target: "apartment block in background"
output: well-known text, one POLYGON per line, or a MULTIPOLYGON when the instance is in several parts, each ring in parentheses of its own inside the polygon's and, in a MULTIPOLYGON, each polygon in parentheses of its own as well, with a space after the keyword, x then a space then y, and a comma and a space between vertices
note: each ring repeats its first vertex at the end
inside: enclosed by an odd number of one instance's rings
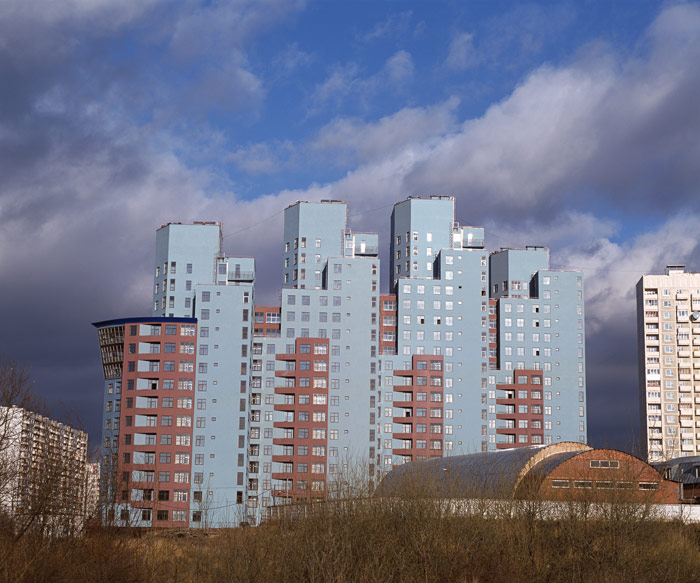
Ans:
POLYGON ((255 301, 255 261, 224 254, 219 223, 168 224, 157 231, 152 317, 98 323, 106 380, 104 446, 120 484, 113 490, 124 504, 114 516, 142 526, 208 525, 221 526, 261 520, 270 506, 347 494, 357 489, 360 474, 371 484, 397 464, 444 455, 568 441, 586 442, 583 278, 579 272, 551 270, 545 247, 486 251, 483 228, 460 226, 455 219, 455 200, 450 197, 410 198, 395 205, 391 218, 388 275, 382 278, 378 234, 350 229, 346 203, 338 201, 298 202, 285 209, 280 304, 263 306, 255 301), (195 329, 191 352, 182 354, 178 337, 174 355, 168 356, 168 325, 180 335, 195 329), (190 415, 190 433, 171 425, 174 415, 190 415), (189 472, 188 482, 172 483, 173 472, 189 472), (193 379, 184 391, 177 383, 193 379))
POLYGON ((34 528, 47 535, 60 535, 75 534, 81 530, 88 515, 88 499, 87 434, 49 418, 16 406, 0 408, 0 512, 5 514, 18 530, 34 528))
POLYGON ((664 275, 644 275, 637 284, 638 347, 641 426, 647 459, 651 462, 660 462, 683 456, 693 456, 700 452, 700 274, 686 272, 684 265, 669 265, 664 275))

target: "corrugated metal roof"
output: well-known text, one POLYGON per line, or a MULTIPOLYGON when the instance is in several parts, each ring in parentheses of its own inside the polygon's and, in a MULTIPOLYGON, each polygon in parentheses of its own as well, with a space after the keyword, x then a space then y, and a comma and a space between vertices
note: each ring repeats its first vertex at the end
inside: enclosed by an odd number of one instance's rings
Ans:
POLYGON ((700 468, 700 456, 686 456, 688 457, 677 458, 664 462, 650 464, 667 478, 672 481, 687 484, 700 484, 700 477, 696 468, 700 468))
POLYGON ((592 448, 579 444, 556 444, 551 446, 534 446, 417 461, 398 466, 386 475, 377 490, 377 495, 421 495, 458 498, 476 496, 512 497, 522 477, 526 476, 541 480, 562 462, 592 448), (534 457, 535 465, 531 468, 527 467, 534 457), (567 446, 569 451, 562 451, 562 446, 567 446), (539 462, 536 457, 545 456, 539 462))
POLYGON ((570 451, 568 452, 563 452, 551 455, 534 465, 527 473, 528 477, 539 477, 544 478, 563 462, 584 452, 581 451, 570 451))

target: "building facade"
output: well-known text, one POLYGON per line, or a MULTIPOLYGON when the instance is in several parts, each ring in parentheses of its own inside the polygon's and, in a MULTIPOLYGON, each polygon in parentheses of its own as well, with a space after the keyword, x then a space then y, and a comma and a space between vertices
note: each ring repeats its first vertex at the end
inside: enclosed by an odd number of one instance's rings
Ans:
POLYGON ((223 254, 221 226, 217 223, 167 224, 157 231, 152 317, 98 323, 106 379, 104 453, 114 464, 113 474, 135 486, 114 488, 125 504, 115 515, 144 526, 173 525, 172 488, 167 494, 170 507, 157 506, 160 485, 146 486, 135 477, 159 478, 160 472, 143 461, 159 464, 163 434, 177 441, 178 430, 169 425, 173 414, 163 409, 163 398, 174 405, 187 404, 191 425, 187 450, 172 450, 171 456, 188 453, 187 464, 162 470, 189 472, 189 494, 177 493, 191 505, 177 514, 177 524, 221 526, 260 519, 270 505, 351 493, 365 479, 371 485, 398 463, 450 454, 571 441, 586 442, 583 282, 581 272, 550 270, 548 249, 537 247, 487 252, 482 228, 460 226, 456 221, 453 197, 410 198, 393 206, 387 288, 380 290, 379 234, 352 231, 348 226, 346 203, 338 201, 299 202, 285 209, 280 305, 264 306, 255 301, 255 261, 223 254), (166 355, 166 335, 151 335, 151 326, 195 330, 187 358, 175 342, 176 358, 166 355), (134 499, 133 488, 153 498, 150 508, 134 499), (164 392, 165 367, 172 368, 172 393, 164 392), (135 442, 136 432, 153 434, 147 448, 135 442), (181 379, 192 379, 190 393, 179 393, 181 379), (144 387, 152 401, 137 401, 138 387, 144 387))
POLYGON ((668 266, 664 275, 644 275, 637 284, 638 348, 641 426, 647 459, 653 463, 684 456, 693 456, 700 451, 700 415, 700 383, 700 354, 700 274, 685 272, 685 265, 668 266))
POLYGON ((34 528, 47 535, 62 535, 75 534, 81 530, 87 518, 89 491, 88 492, 87 434, 49 418, 16 406, 0 408, 0 512, 19 530, 34 528))

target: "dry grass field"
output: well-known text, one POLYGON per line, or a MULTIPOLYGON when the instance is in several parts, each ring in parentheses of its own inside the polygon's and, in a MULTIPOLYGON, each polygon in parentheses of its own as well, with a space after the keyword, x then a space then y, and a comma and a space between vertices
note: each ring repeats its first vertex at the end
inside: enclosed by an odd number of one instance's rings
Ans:
POLYGON ((511 582, 690 582, 700 580, 700 526, 656 520, 647 513, 612 512, 608 518, 587 518, 575 512, 554 520, 541 520, 536 511, 513 514, 505 503, 500 514, 456 516, 435 500, 412 498, 398 504, 387 501, 318 506, 305 517, 284 518, 257 527, 208 532, 196 531, 176 533, 119 531, 96 528, 79 538, 47 539, 30 534, 17 539, 6 529, 0 537, 0 581, 4 583, 85 582, 124 583, 295 582, 511 582))

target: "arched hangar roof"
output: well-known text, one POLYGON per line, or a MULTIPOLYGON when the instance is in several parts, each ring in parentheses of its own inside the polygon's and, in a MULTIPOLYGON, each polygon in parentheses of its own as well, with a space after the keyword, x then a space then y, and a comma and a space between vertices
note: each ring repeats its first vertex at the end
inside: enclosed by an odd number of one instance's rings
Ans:
POLYGON ((543 446, 533 446, 439 458, 413 462, 396 467, 384 477, 377 491, 377 495, 425 495, 458 498, 472 496, 485 496, 512 497, 525 477, 541 480, 555 468, 566 460, 593 449, 588 445, 572 442, 566 442, 543 446))

